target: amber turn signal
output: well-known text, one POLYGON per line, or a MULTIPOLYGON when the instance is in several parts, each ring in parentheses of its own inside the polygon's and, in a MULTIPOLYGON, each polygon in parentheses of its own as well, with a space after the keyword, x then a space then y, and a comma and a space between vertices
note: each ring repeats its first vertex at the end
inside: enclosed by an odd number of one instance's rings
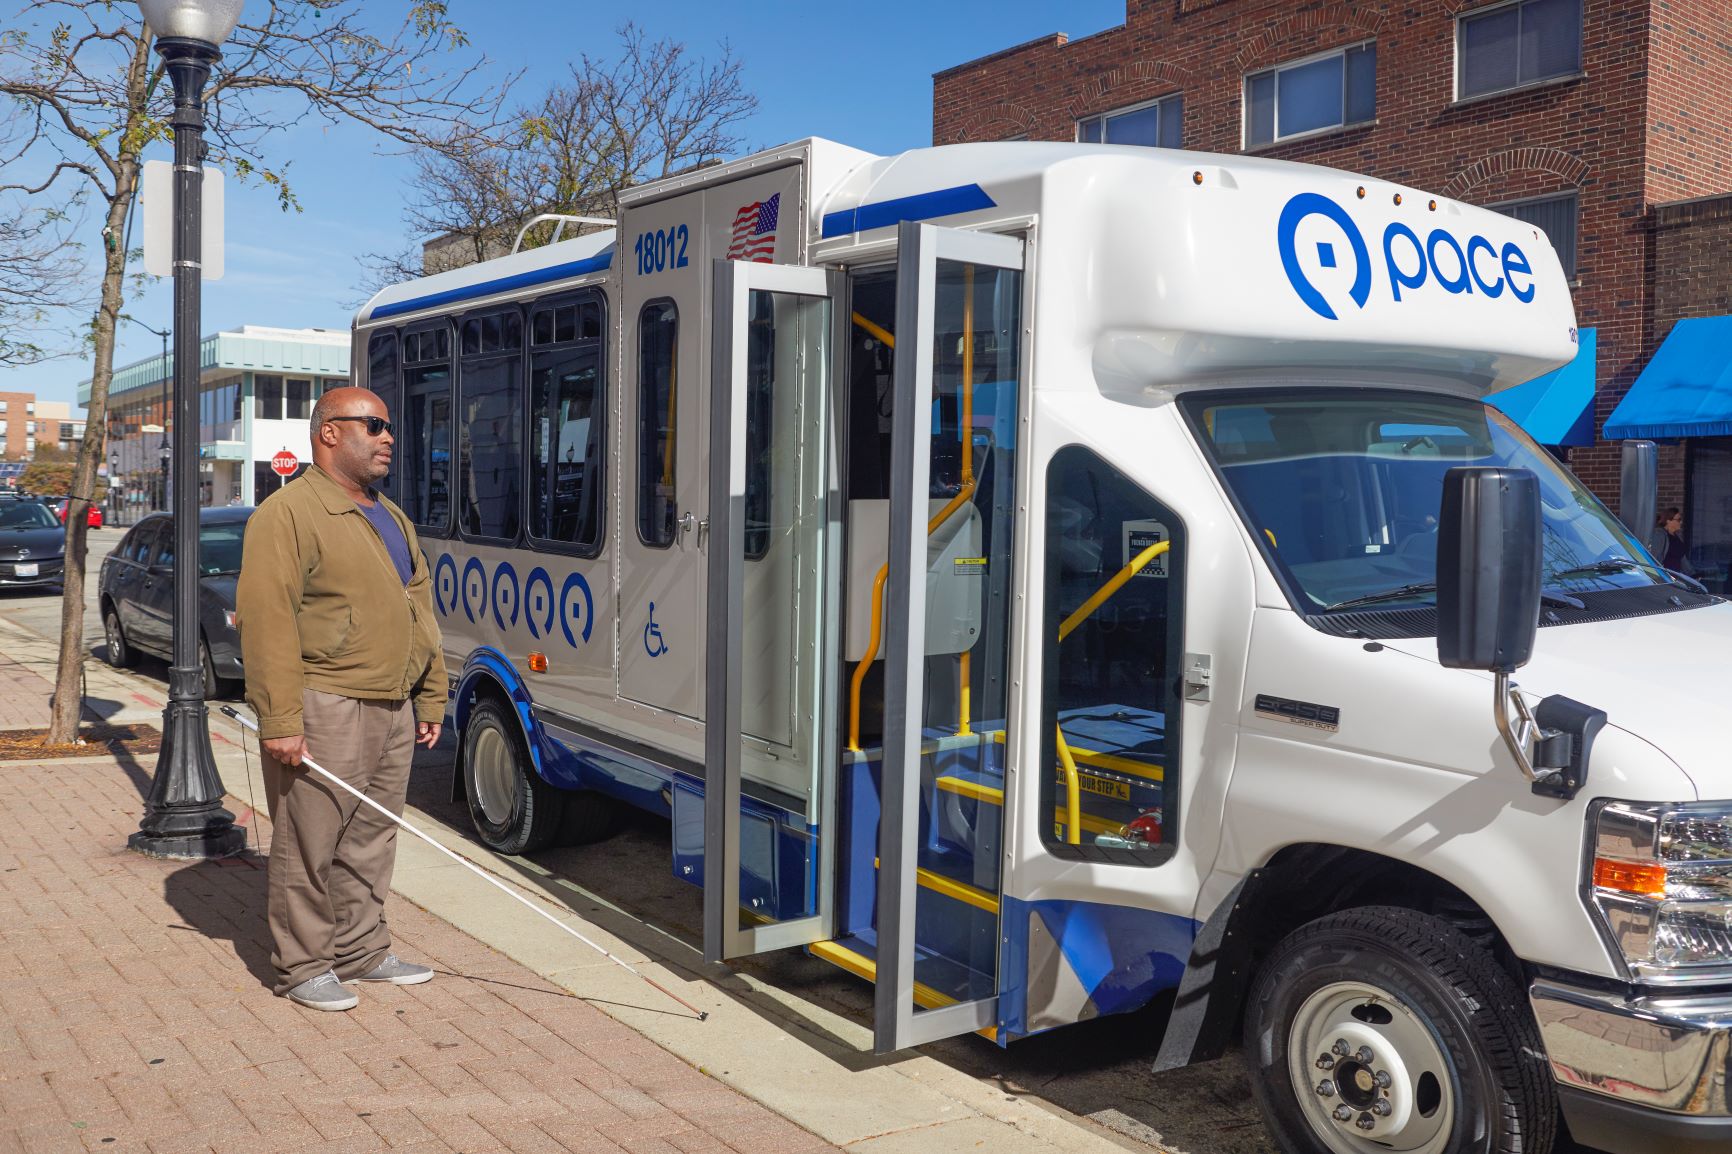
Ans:
POLYGON ((532 652, 528 654, 527 661, 528 668, 533 672, 544 673, 548 671, 548 661, 546 655, 540 652, 532 652))
POLYGON ((1626 862, 1597 858, 1594 863, 1593 880, 1595 887, 1647 897, 1663 898, 1666 892, 1667 870, 1664 865, 1626 862))

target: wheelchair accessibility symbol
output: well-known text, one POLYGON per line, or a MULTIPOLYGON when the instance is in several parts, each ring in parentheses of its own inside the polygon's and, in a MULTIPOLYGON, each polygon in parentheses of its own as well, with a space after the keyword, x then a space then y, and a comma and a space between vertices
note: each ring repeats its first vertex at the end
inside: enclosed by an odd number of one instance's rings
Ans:
POLYGON ((660 629, 654 620, 655 603, 650 602, 648 620, 643 631, 644 644, 647 654, 652 658, 660 656, 668 651, 660 629))

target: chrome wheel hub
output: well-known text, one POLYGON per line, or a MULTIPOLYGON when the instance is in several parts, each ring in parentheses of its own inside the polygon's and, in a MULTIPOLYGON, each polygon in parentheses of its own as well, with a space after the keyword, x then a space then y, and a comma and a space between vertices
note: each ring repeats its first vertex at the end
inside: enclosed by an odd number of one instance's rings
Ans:
POLYGON ((498 825, 509 823, 515 810, 518 783, 513 754, 504 735, 494 726, 479 727, 469 753, 470 770, 474 783, 477 803, 488 822, 498 825))
POLYGON ((1398 1151, 1407 1154, 1445 1154, 1454 1118, 1454 1090, 1445 1056, 1430 1027, 1388 992, 1366 983, 1347 982, 1325 986, 1306 999, 1295 1016, 1288 1040, 1289 1075, 1301 1108, 1316 1133, 1337 1154, 1370 1154, 1374 1151, 1398 1151))

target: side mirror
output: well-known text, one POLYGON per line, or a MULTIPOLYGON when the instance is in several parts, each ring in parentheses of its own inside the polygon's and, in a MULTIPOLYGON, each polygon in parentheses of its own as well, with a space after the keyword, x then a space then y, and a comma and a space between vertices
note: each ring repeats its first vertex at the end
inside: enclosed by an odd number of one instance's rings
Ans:
POLYGON ((1509 674, 1530 660, 1534 646, 1540 610, 1542 543, 1538 478, 1529 470, 1485 467, 1456 467, 1446 472, 1440 519, 1437 564, 1438 654, 1441 665, 1509 674))

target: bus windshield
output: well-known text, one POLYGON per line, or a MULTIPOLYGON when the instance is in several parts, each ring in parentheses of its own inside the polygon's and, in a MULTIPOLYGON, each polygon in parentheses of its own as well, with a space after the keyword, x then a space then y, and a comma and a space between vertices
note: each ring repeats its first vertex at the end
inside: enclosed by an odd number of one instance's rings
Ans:
POLYGON ((1308 614, 1418 607, 1435 604, 1437 537, 1444 473, 1457 465, 1530 469, 1539 479, 1543 529, 1543 583, 1549 591, 1573 593, 1665 584, 1673 579, 1573 475, 1502 413, 1478 401, 1407 390, 1323 389, 1194 394, 1183 402, 1226 485, 1296 602, 1295 608, 1308 614))

